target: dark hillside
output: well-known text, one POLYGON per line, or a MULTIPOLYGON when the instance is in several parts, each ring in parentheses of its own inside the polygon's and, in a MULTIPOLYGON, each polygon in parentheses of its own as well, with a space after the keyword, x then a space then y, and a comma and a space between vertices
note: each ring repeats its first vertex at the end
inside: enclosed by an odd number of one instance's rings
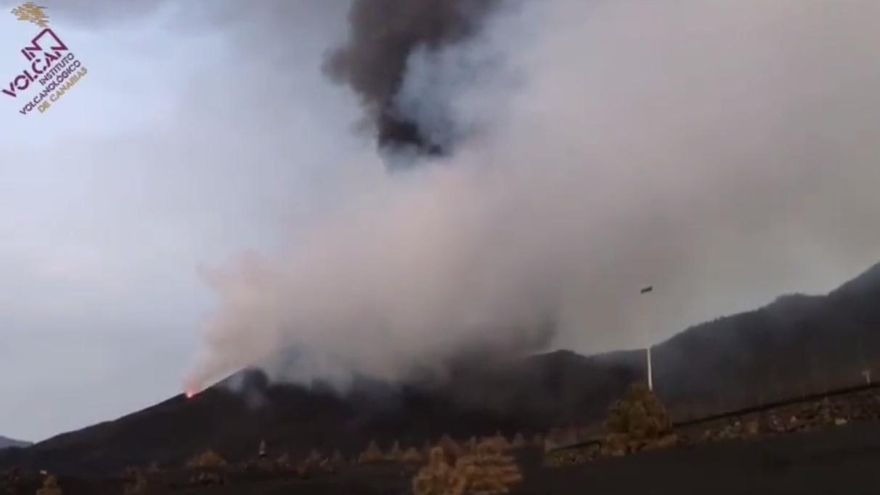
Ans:
MULTIPOLYGON (((115 420, 52 438, 27 449, 0 451, 0 468, 17 465, 63 472, 104 472, 152 462, 177 463, 210 447, 232 459, 252 457, 263 438, 273 452, 287 451, 301 456, 314 447, 327 451, 338 448, 350 456, 375 438, 384 449, 394 441, 416 446, 445 434, 463 438, 477 434, 545 431, 552 427, 601 421, 610 403, 620 396, 629 383, 645 378, 644 350, 633 350, 586 357, 565 350, 506 362, 458 367, 444 384, 392 385, 360 379, 344 398, 325 387, 269 384, 262 372, 243 371, 244 393, 232 393, 222 383, 189 400, 180 395, 152 407, 115 420)), ((787 295, 762 308, 697 325, 654 347, 653 353, 655 389, 677 420, 681 420, 866 382, 862 371, 871 370, 873 379, 880 378, 880 265, 825 296, 787 295)))

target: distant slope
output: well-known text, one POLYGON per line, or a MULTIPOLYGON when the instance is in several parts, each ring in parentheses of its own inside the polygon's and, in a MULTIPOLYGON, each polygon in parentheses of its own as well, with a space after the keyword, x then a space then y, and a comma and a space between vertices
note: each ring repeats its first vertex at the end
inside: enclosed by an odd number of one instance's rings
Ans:
POLYGON ((152 462, 177 463, 209 447, 232 459, 253 457, 261 439, 265 439, 271 451, 276 455, 283 451, 304 456, 312 447, 327 452, 337 448, 351 456, 375 439, 386 449, 393 440, 416 446, 447 433, 459 438, 500 431, 507 433, 544 431, 562 417, 579 418, 581 406, 598 411, 608 404, 581 403, 576 398, 577 381, 582 377, 599 380, 606 391, 602 394, 609 401, 636 377, 594 365, 591 360, 572 353, 555 353, 500 367, 471 382, 467 393, 461 394, 451 387, 399 387, 366 381, 357 384, 349 396, 340 397, 326 388, 268 384, 263 374, 256 371, 242 372, 246 382, 244 393, 232 393, 222 386, 216 386, 191 399, 178 396, 152 407, 119 419, 55 437, 25 450, 0 454, 0 467, 20 465, 60 472, 99 473, 152 462), (485 390, 482 401, 469 392, 485 390), (504 383, 504 394, 496 389, 497 381, 504 383), (510 379, 520 381, 519 388, 511 387, 510 379))
MULTIPOLYGON (((446 383, 394 386, 360 379, 349 394, 341 398, 322 386, 270 385, 260 372, 243 371, 244 393, 231 393, 221 384, 188 401, 182 395, 123 418, 52 438, 27 449, 0 452, 0 466, 21 465, 60 471, 94 472, 121 469, 130 465, 177 462, 210 447, 233 459, 253 456, 261 439, 265 439, 273 453, 288 451, 299 456, 313 448, 354 453, 374 438, 385 448, 395 439, 406 445, 417 445, 446 433, 459 437, 503 431, 543 431, 555 425, 584 424, 602 419, 608 406, 631 382, 645 379, 644 351, 638 349, 588 357, 564 351, 501 363, 472 365, 456 369, 446 383)), ((762 308, 694 326, 653 348, 655 389, 678 420, 863 382, 862 370, 871 369, 874 381, 880 377, 880 264, 826 296, 787 295, 762 308)))
POLYGON ((725 410, 866 382, 863 371, 870 370, 872 381, 880 380, 880 263, 861 275, 825 296, 788 295, 760 309, 720 319, 690 328, 656 347, 652 354, 655 370, 655 390, 682 415, 700 414, 710 410, 725 410))
POLYGON ((3 449, 13 447, 25 447, 32 445, 28 442, 20 441, 0 436, 0 449, 3 449))

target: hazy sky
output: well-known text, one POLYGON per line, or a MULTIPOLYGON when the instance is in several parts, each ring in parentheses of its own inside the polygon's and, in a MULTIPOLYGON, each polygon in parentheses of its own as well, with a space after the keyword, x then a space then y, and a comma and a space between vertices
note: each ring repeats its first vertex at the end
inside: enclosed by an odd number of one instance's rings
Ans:
MULTIPOLYGON (((139 11, 92 2, 46 1, 54 28, 89 70, 88 75, 46 113, 22 116, 20 100, 0 96, 0 434, 34 440, 130 412, 178 393, 201 355, 203 380, 293 342, 357 367, 383 374, 397 355, 417 356, 474 338, 472 329, 536 322, 550 310, 561 328, 557 344, 589 352, 656 341, 706 318, 755 307, 786 291, 827 291, 880 258, 878 179, 880 4, 872 1, 754 0, 656 2, 559 0, 533 2, 495 23, 471 46, 414 61, 405 87, 410 103, 447 97, 474 135, 453 158, 417 173, 391 176, 359 124, 358 98, 327 81, 320 69, 326 52, 345 38, 347 2, 271 0, 249 9, 241 2, 142 3, 139 11), (502 62, 496 72, 469 73, 483 58, 502 62), (646 282, 659 288, 649 301, 633 297, 646 282)), ((19 51, 38 29, 0 11, 0 85, 26 67, 19 51)))
MULTIPOLYGON (((359 143, 348 131, 354 112, 342 91, 326 86, 319 69, 322 45, 344 21, 344 5, 330 21, 317 24, 304 17, 298 30, 291 33, 289 46, 235 47, 235 33, 192 28, 163 11, 142 19, 123 18, 91 24, 72 16, 55 15, 51 25, 88 68, 88 75, 45 114, 19 115, 20 104, 5 95, 0 104, 0 302, 0 433, 33 440, 126 413, 178 393, 195 354, 199 326, 211 304, 211 295, 198 276, 199 266, 215 264, 242 250, 266 248, 280 235, 280 226, 322 207, 319 182, 331 179, 325 166, 359 143), (286 51, 295 69, 282 74, 272 70, 270 56, 286 51), (267 119, 240 119, 242 110, 267 119), (306 153, 295 151, 307 142, 306 153)), ((19 51, 39 29, 0 12, 0 73, 5 82, 26 66, 19 51)))

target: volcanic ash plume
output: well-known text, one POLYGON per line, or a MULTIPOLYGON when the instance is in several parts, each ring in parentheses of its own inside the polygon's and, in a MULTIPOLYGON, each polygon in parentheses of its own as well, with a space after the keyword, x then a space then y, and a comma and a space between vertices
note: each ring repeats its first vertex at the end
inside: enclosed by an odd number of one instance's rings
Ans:
MULTIPOLYGON (((289 243, 273 252, 247 256, 207 275, 221 303, 208 328, 203 358, 193 378, 198 385, 291 348, 304 357, 282 373, 295 380, 357 373, 396 379, 481 347, 514 356, 546 345, 548 320, 552 323, 554 344, 587 353, 648 344, 706 319, 753 308, 791 290, 827 290, 876 261, 880 241, 876 134, 880 131, 876 85, 880 68, 876 58, 878 5, 851 3, 828 11, 827 2, 808 0, 704 2, 587 2, 576 0, 528 2, 510 16, 488 3, 439 1, 355 2, 349 43, 330 59, 331 72, 357 90, 390 144, 442 145, 414 113, 402 115, 419 133, 391 140, 389 117, 408 92, 455 109, 454 124, 489 115, 479 132, 457 142, 444 167, 419 167, 406 174, 388 174, 362 144, 350 154, 320 163, 337 174, 321 193, 333 205, 297 224, 289 243), (504 53, 524 83, 513 88, 482 73, 462 92, 447 100, 444 86, 414 84, 432 68, 418 47, 469 57, 478 37, 504 53), (655 285, 652 294, 638 294, 647 283, 655 285), (465 6, 476 10, 470 18, 460 16, 465 6)), ((326 131, 337 143, 355 139, 342 124, 326 131)), ((295 164, 310 153, 305 139, 285 163, 295 164)))
POLYGON ((496 8, 500 0, 356 0, 349 13, 350 31, 346 44, 332 52, 325 65, 325 70, 335 81, 348 85, 359 95, 369 121, 377 134, 378 147, 387 153, 405 153, 411 155, 443 155, 451 152, 455 144, 454 122, 450 114, 449 101, 439 99, 426 88, 412 96, 422 103, 417 107, 401 100, 401 93, 418 57, 426 61, 445 48, 466 41, 478 33, 488 14, 496 8))

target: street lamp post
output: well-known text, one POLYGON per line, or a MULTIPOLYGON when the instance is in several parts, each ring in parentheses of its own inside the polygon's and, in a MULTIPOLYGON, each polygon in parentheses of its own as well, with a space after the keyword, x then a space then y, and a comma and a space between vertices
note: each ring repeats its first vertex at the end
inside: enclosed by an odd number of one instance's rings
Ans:
MULTIPOLYGON (((649 390, 653 391, 653 377, 652 362, 651 349, 652 345, 650 343, 646 348, 646 360, 647 378, 649 390)), ((653 285, 648 286, 644 287, 640 290, 640 294, 645 294, 653 292, 653 285)))

